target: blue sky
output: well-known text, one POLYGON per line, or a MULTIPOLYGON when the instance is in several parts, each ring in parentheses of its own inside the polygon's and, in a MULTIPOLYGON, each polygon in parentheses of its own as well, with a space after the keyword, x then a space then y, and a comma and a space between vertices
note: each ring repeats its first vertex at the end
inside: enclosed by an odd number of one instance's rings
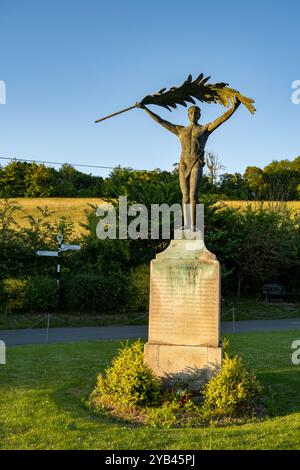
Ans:
MULTIPOLYGON (((5 81, 7 89, 7 105, 0 105, 0 156, 4 156, 113 166, 118 165, 144 169, 160 168, 169 170, 180 158, 180 145, 176 137, 157 125, 141 110, 137 109, 96 125, 95 119, 133 104, 147 94, 156 92, 161 88, 180 84, 190 72, 194 77, 201 72, 212 76, 211 81, 226 81, 246 95, 255 98, 257 112, 254 117, 242 106, 233 117, 210 137, 206 148, 216 151, 228 172, 243 171, 247 165, 264 166, 274 159, 293 158, 300 154, 299 136, 300 108, 291 102, 291 83, 300 78, 299 61, 299 28, 300 4, 298 0, 211 1, 153 0, 149 1, 55 0, 0 0, 0 36, 1 46, 0 79, 5 81)), ((185 107, 171 113, 152 106, 153 111, 175 123, 184 124, 187 120, 185 107)), ((202 122, 208 122, 224 112, 225 108, 215 105, 202 105, 202 122)), ((96 174, 108 174, 102 170, 86 170, 96 174)))

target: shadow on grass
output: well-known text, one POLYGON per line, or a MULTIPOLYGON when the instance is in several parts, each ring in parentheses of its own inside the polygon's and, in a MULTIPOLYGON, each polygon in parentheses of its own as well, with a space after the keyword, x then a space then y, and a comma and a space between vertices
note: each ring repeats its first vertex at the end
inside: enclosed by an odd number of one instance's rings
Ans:
MULTIPOLYGON (((264 406, 267 408, 265 418, 260 422, 265 422, 270 418, 283 417, 291 415, 300 412, 300 377, 299 368, 295 366, 295 370, 286 370, 278 372, 274 371, 259 373, 257 375, 265 388, 264 406)), ((142 422, 127 420, 123 417, 114 416, 98 410, 93 410, 88 404, 88 397, 92 390, 95 383, 79 387, 74 383, 57 389, 50 395, 52 400, 59 406, 63 406, 66 411, 71 414, 72 420, 83 416, 83 414, 91 419, 103 424, 127 425, 131 428, 140 428, 145 426, 142 422)), ((240 423, 236 422, 226 425, 227 430, 234 426, 243 426, 252 423, 250 419, 240 423)), ((213 429, 209 427, 199 427, 199 429, 213 429)), ((261 419, 258 417, 257 424, 261 419)))

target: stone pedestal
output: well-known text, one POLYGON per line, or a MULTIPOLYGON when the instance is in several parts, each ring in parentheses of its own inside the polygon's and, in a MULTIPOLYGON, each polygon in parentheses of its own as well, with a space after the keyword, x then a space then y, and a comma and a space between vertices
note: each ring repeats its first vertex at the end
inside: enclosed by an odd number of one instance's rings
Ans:
POLYGON ((150 280, 150 302, 149 335, 144 352, 144 359, 156 375, 174 381, 197 382, 197 386, 205 381, 221 366, 222 352, 220 345, 220 266, 215 256, 206 249, 203 240, 183 240, 172 240, 168 248, 157 256, 151 263, 150 280))

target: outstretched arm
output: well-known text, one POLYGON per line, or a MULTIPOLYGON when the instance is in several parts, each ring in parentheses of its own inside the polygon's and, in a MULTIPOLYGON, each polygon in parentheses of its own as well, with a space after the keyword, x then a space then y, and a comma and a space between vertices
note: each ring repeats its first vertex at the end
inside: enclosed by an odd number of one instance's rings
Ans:
POLYGON ((138 102, 136 106, 140 108, 145 110, 149 115, 152 119, 153 119, 158 123, 171 132, 177 135, 178 135, 180 130, 183 126, 173 124, 163 119, 159 116, 151 111, 145 106, 140 104, 138 102))
POLYGON ((241 103, 239 100, 235 100, 235 101, 231 109, 218 118, 212 122, 208 124, 208 132, 212 132, 216 129, 222 124, 228 120, 234 113, 237 109, 241 103))

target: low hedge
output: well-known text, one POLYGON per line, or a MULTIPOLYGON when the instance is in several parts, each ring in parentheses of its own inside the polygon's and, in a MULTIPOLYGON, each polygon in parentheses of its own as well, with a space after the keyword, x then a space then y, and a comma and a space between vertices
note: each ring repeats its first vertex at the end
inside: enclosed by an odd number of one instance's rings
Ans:
POLYGON ((125 310, 128 303, 132 295, 132 291, 130 287, 129 279, 123 275, 119 274, 113 274, 109 275, 88 273, 79 273, 63 283, 63 300, 67 309, 74 311, 94 313, 113 313, 125 310))
POLYGON ((43 312, 51 310, 58 306, 58 287, 55 279, 47 276, 33 276, 23 279, 13 278, 1 280, 1 303, 7 313, 24 312, 43 312))

